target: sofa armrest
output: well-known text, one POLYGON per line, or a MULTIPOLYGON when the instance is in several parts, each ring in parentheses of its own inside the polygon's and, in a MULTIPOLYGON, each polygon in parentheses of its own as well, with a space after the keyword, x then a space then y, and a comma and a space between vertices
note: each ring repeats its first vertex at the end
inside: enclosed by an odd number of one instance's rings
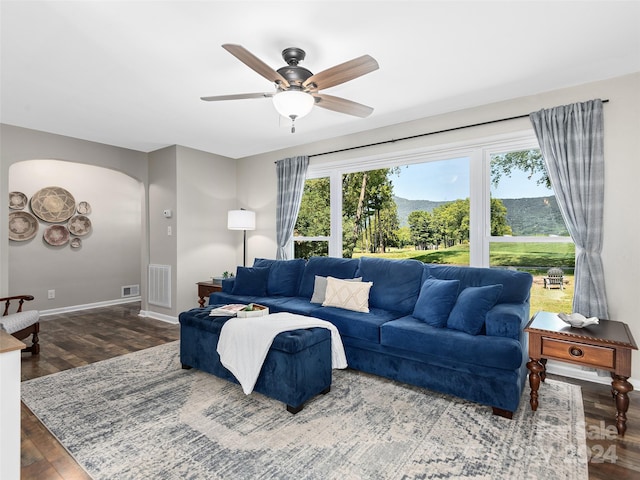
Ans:
POLYGON ((222 292, 225 293, 231 294, 233 290, 233 287, 235 283, 235 277, 233 278, 227 278, 222 280, 222 292))
POLYGON ((530 307, 528 302, 526 303, 504 303, 495 305, 487 314, 485 324, 487 336, 496 336, 512 338, 519 341, 521 337, 522 331, 528 320, 530 307))

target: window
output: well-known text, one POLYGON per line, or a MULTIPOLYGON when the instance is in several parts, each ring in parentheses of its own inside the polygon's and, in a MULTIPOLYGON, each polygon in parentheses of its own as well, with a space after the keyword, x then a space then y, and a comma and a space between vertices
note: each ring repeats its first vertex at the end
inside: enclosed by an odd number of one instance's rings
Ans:
POLYGON ((492 227, 489 239, 489 266, 496 268, 513 268, 531 273, 535 277, 532 292, 532 309, 566 312, 571 312, 574 286, 573 277, 575 258, 575 249, 561 214, 539 149, 533 148, 493 153, 489 153, 490 171, 490 214, 492 227), (564 274, 561 284, 544 281, 550 268, 560 268, 564 274))
POLYGON ((409 164, 389 168, 347 173, 342 176, 343 257, 375 254, 393 257, 416 258, 428 263, 446 263, 469 264, 469 158, 458 158, 409 164))
POLYGON ((329 256, 329 241, 331 220, 330 215, 330 183, 328 177, 306 179, 300 210, 294 230, 294 258, 308 258, 312 256, 329 256))

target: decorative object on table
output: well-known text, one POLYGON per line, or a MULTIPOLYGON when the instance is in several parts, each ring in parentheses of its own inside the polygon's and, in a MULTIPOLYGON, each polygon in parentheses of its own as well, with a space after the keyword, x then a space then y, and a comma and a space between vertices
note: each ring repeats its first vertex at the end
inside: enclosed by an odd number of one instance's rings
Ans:
POLYGON ((76 238, 72 238, 70 244, 71 248, 80 248, 82 245, 82 241, 80 238, 74 237, 76 238))
POLYGON ((14 191, 9 193, 9 208, 13 210, 21 210, 25 208, 27 204, 27 198, 25 194, 21 192, 14 191))
POLYGON ((9 239, 16 241, 24 241, 32 239, 37 233, 39 225, 35 216, 28 212, 24 211, 9 212, 9 239))
POLYGON ((599 320, 597 317, 593 317, 587 318, 579 313, 566 314, 564 313, 559 313, 558 316, 564 322, 575 328, 582 328, 591 325, 595 325, 599 324, 599 320))
POLYGON ((33 195, 30 202, 31 209, 36 216, 45 222, 58 223, 67 221, 75 212, 76 208, 75 200, 72 194, 66 190, 60 187, 51 186, 43 188, 33 195))
POLYGON ((82 201, 78 203, 77 211, 79 214, 86 215, 91 213, 91 207, 89 203, 85 201, 82 201))
POLYGON ((234 317, 240 311, 248 306, 245 304, 228 304, 212 309, 209 314, 211 316, 227 316, 234 317))
POLYGON ((237 312, 237 317, 242 318, 258 317, 263 316, 269 315, 269 308, 260 304, 250 303, 243 309, 237 312))
POLYGON ((51 225, 46 228, 43 236, 44 240, 50 245, 55 246, 60 246, 64 245, 69 242, 70 236, 69 230, 65 226, 61 225, 51 225))
POLYGON ((228 230, 243 230, 243 266, 246 266, 246 230, 255 230, 255 212, 242 209, 238 210, 232 210, 228 212, 228 230))
POLYGON ((546 379, 544 401, 535 415, 526 407, 526 392, 512 422, 490 416, 482 405, 348 369, 333 371, 332 394, 315 397, 298 415, 286 414, 279 401, 263 395, 245 395, 236 384, 198 370, 181 370, 179 357, 179 341, 22 382, 22 400, 93 478, 261 478, 268 472, 271 478, 322 478, 328 480, 350 478, 421 478, 458 479, 466 477, 504 479, 514 478, 581 480, 588 478, 588 448, 586 443, 584 411, 580 386, 546 379))
POLYGON ((85 235, 89 233, 91 229, 91 222, 89 218, 84 215, 74 215, 69 221, 67 227, 70 232, 74 235, 81 236, 85 235))

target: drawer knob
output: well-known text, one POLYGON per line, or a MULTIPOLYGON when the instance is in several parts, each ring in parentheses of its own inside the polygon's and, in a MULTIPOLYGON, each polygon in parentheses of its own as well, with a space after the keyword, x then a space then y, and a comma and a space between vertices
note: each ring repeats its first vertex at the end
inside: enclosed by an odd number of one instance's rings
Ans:
POLYGON ((579 348, 574 346, 569 348, 569 354, 573 357, 582 357, 584 354, 582 350, 582 349, 579 348))

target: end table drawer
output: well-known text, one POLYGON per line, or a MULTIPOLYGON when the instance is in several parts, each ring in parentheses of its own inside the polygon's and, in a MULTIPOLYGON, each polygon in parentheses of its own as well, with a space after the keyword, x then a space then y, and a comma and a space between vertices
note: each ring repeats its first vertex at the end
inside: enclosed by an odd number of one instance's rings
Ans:
POLYGON ((546 358, 548 356, 556 359, 573 361, 606 369, 615 369, 615 349, 584 344, 543 337, 542 340, 542 356, 546 358))

